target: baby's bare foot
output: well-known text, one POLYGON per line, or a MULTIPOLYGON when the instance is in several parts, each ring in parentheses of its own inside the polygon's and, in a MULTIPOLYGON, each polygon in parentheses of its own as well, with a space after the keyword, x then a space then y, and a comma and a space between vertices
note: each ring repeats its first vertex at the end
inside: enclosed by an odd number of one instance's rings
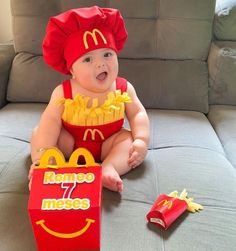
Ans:
POLYGON ((107 167, 103 167, 102 174, 102 180, 103 186, 110 190, 117 192, 122 192, 123 190, 123 183, 119 175, 115 169, 111 166, 107 167))

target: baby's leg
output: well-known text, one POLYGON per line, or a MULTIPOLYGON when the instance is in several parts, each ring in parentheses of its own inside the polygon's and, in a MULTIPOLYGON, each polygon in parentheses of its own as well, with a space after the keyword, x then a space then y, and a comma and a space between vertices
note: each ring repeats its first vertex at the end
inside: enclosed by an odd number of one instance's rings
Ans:
POLYGON ((123 129, 121 131, 115 134, 109 138, 103 143, 102 149, 102 153, 101 160, 102 158, 103 178, 103 186, 113 191, 122 192, 123 188, 123 183, 120 176, 126 173, 132 169, 128 166, 129 150, 133 140, 132 136, 130 131, 123 129))

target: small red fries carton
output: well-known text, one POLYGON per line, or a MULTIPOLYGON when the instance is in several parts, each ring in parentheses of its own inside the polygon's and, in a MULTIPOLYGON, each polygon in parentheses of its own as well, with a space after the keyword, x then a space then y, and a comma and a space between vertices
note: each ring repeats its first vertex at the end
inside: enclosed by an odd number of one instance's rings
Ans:
POLYGON ((148 221, 157 225, 166 230, 177 218, 187 210, 193 212, 199 211, 199 210, 204 208, 199 204, 192 202, 194 198, 189 198, 188 199, 186 190, 184 189, 182 193, 178 197, 178 192, 176 191, 173 192, 168 195, 162 194, 157 198, 147 216, 146 216, 148 221))
POLYGON ((34 170, 32 183, 28 206, 29 214, 37 245, 39 251, 60 251, 83 250, 100 250, 100 235, 101 213, 101 167, 95 163, 93 158, 90 152, 83 148, 80 148, 72 153, 69 162, 65 162, 63 154, 58 149, 49 149, 45 151, 41 159, 39 167, 34 170), (87 165, 78 165, 77 162, 80 156, 83 156, 87 165), (51 157, 55 158, 57 165, 48 165, 48 162, 51 157))

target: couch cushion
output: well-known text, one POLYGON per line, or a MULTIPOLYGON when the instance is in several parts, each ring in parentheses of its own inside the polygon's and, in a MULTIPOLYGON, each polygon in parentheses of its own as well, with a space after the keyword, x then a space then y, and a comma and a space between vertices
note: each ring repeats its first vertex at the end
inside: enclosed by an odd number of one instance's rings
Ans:
POLYGON ((14 57, 15 53, 12 44, 8 44, 4 45, 5 44, 0 44, 0 108, 2 108, 6 103, 7 84, 9 78, 12 61, 14 57))
MULTIPOLYGON (((102 218, 101 250, 106 251, 110 250, 114 251, 125 250, 130 251, 135 250, 140 251, 144 249, 148 251, 162 250, 164 246, 166 250, 233 250, 236 243, 234 237, 236 222, 235 202, 234 197, 236 185, 236 179, 234 170, 224 157, 224 156, 206 149, 186 148, 155 149, 150 151, 144 165, 123 176, 125 188, 121 195, 105 190, 103 191, 102 218), (167 193, 176 189, 181 191, 184 187, 188 189, 189 195, 194 197, 195 201, 203 204, 205 210, 196 214, 184 213, 171 227, 167 232, 147 223, 145 217, 157 197, 161 193, 167 193)), ((1 219, 0 229, 3 234, 0 245, 7 251, 15 250, 16 246, 20 250, 36 250, 34 239, 27 212, 27 205, 28 195, 26 190, 22 194, 8 186, 5 190, 1 188, 0 199, 1 211, 1 219), (11 217, 12 221, 8 222, 11 217)), ((13 174, 17 167, 18 173, 25 173, 25 166, 20 164, 11 169, 13 174)), ((11 186, 19 189, 18 185, 12 183, 11 186)), ((18 155, 17 160, 21 159, 23 155, 18 155)), ((25 189, 28 184, 25 180, 25 189)))
POLYGON ((45 108, 46 106, 43 104, 36 104, 12 103, 14 104, 9 104, 0 110, 0 136, 14 139, 25 142, 29 142, 32 133, 32 129, 38 124, 40 116, 42 112, 45 108))
MULTIPOLYGON (((14 0, 11 2, 13 17, 13 28, 15 47, 17 52, 24 51, 35 54, 42 54, 41 45, 48 19, 51 15, 55 15, 68 9, 89 6, 95 4, 104 7, 112 7, 119 8, 123 14, 127 22, 129 35, 132 39, 128 40, 125 50, 121 53, 122 57, 129 57, 133 58, 142 57, 145 52, 147 52, 146 58, 150 56, 154 57, 145 45, 154 43, 155 47, 155 57, 174 59, 206 59, 211 38, 212 23, 215 4, 214 0, 207 1, 200 0, 196 4, 194 0, 181 0, 180 3, 173 4, 173 1, 153 0, 148 4, 143 0, 136 1, 132 0, 127 6, 114 0, 106 1, 62 1, 58 1, 54 0, 49 2, 44 0, 39 3, 33 4, 29 1, 20 1, 14 0), (152 31, 146 37, 144 26, 145 22, 152 23, 152 31), (139 41, 136 51, 132 50, 134 40, 139 41), (139 12, 133 6, 139 6, 139 12), (154 33, 154 39, 149 38, 154 33), (129 19, 135 19, 134 23, 129 19), (141 25, 137 27, 137 22, 141 25), (184 5, 185 8, 179 7, 184 5)), ((152 46, 148 48, 153 49, 152 46)))
MULTIPOLYGON (((206 63, 198 60, 177 61, 171 60, 167 61, 155 60, 130 60, 120 59, 120 75, 125 77, 133 84, 139 97, 146 108, 154 108, 177 109, 192 110, 199 111, 204 113, 208 113, 208 75, 206 63), (137 75, 137 72, 142 73, 137 75)), ((37 56, 27 53, 19 53, 14 60, 8 87, 7 99, 11 102, 47 102, 53 89, 56 85, 60 84, 65 77, 54 71, 45 65, 41 56, 37 56)))
POLYGON ((211 19, 207 20, 190 19, 170 17, 168 15, 162 19, 158 20, 157 25, 157 57, 164 59, 178 59, 176 60, 193 59, 204 60, 207 58, 209 46, 211 39, 211 33, 212 21, 211 19))
POLYGON ((236 41, 236 24, 235 26, 236 20, 236 4, 235 0, 217 0, 216 3, 216 12, 214 26, 214 34, 218 40, 227 40, 236 41))
POLYGON ((198 112, 184 111, 162 110, 158 110, 154 109, 152 110, 148 110, 148 115, 150 119, 151 131, 150 149, 157 149, 179 147, 201 148, 220 153, 220 154, 224 154, 224 152, 220 142, 216 134, 211 125, 204 114, 198 112))
POLYGON ((174 109, 199 111, 204 113, 208 113, 208 74, 206 62, 195 60, 177 61, 179 60, 168 60, 164 61, 160 60, 129 60, 122 59, 120 62, 120 75, 125 77, 133 84, 140 99, 146 108, 174 109))
POLYGON ((236 75, 236 42, 217 42, 212 44, 208 58, 209 78, 210 89, 209 90, 209 100, 210 104, 215 104, 236 105, 236 87, 235 83, 236 75))
POLYGON ((31 164, 30 157, 30 147, 28 143, 18 140, 11 138, 0 136, 0 150, 1 154, 0 163, 0 193, 28 193, 28 174, 29 168, 31 164))
MULTIPOLYGON (((204 207, 203 211, 196 214, 184 213, 171 227, 168 231, 162 231, 148 224, 148 227, 142 235, 145 236, 150 233, 156 235, 158 242, 161 241, 165 250, 231 250, 236 243, 234 236, 236 217, 235 203, 236 181, 236 173, 233 167, 223 154, 208 149, 193 147, 173 147, 150 150, 146 160, 142 165, 124 176, 124 192, 120 198, 110 192, 106 191, 103 196, 107 213, 103 215, 103 219, 109 217, 109 223, 118 227, 114 234, 109 239, 109 243, 115 242, 115 237, 126 239, 125 233, 121 234, 122 229, 126 228, 130 230, 130 224, 133 224, 133 217, 130 223, 129 218, 125 219, 119 215, 129 215, 133 210, 132 205, 136 205, 138 211, 141 211, 139 216, 133 213, 134 217, 138 223, 142 220, 138 217, 144 217, 160 193, 168 193, 174 190, 182 191, 186 187, 190 197, 193 197, 196 202, 201 203, 204 207), (130 203, 130 212, 125 205, 132 201, 136 204, 130 203), (141 203, 148 203, 149 207, 144 208, 141 203), (118 216, 120 223, 116 224, 118 216), (159 237, 164 238, 159 241, 159 237), (109 200, 109 204, 105 203, 109 200)), ((145 250, 156 250, 151 240, 151 244, 145 247, 145 250)), ((144 244, 142 237, 140 237, 140 248, 134 250, 143 250, 144 244)), ((130 242, 135 242, 136 236, 129 236, 130 242)), ((111 228, 107 224, 103 227, 111 228)), ((115 245, 114 250, 119 250, 115 245)))
POLYGON ((113 0, 109 0, 108 3, 108 7, 115 8, 119 9, 124 17, 127 18, 146 18, 150 19, 157 18, 159 11, 159 1, 155 0, 149 0, 147 5, 147 1, 145 0, 129 0, 129 4, 123 4, 122 1, 113 0), (135 6, 138 6, 138 8, 133 7, 135 6))
POLYGON ((16 193, 6 192, 0 193, 0 209, 1 213, 0 220, 0 226, 1 240, 0 238, 1 249, 5 251, 21 250, 25 250, 32 251, 37 250, 36 245, 34 239, 33 233, 29 219, 27 210, 28 198, 28 194, 23 194, 19 191, 15 192, 16 193))
MULTIPOLYGON (((128 5, 124 5, 118 1, 99 1, 99 5, 106 7, 114 7, 119 8, 124 16, 129 36, 126 46, 119 56, 122 60, 120 62, 120 75, 125 77, 134 84, 144 104, 148 108, 183 109, 200 111, 206 113, 208 109, 208 85, 206 60, 210 44, 214 11, 214 0, 207 1, 203 0, 196 1, 182 0, 178 4, 171 1, 164 1, 160 0, 152 1, 147 5, 143 0, 131 1, 128 5), (134 4, 144 8, 134 12, 134 4), (143 82, 147 88, 143 89, 143 82), (185 8, 179 7, 184 5, 185 8), (136 61, 132 59, 140 59, 136 61)), ((96 4, 97 1, 57 1, 48 2, 44 0, 34 5, 28 1, 20 1, 12 0, 15 50, 20 53, 15 59, 12 68, 7 97, 10 102, 47 102, 51 91, 64 77, 46 67, 41 57, 41 44, 49 16, 68 9, 96 4)))
POLYGON ((11 102, 48 102, 50 98, 52 92, 54 88, 62 82, 66 77, 54 71, 45 64, 44 64, 42 56, 36 56, 29 53, 20 53, 14 58, 8 86, 7 96, 7 100, 11 102))
POLYGON ((236 108, 235 106, 213 105, 214 106, 210 106, 210 110, 208 116, 208 117, 214 128, 225 150, 227 157, 231 162, 234 166, 236 169, 236 154, 235 156, 236 150, 236 108))
POLYGON ((108 191, 104 191, 103 194, 102 226, 101 245, 101 251, 118 251, 122 250, 131 251, 138 251, 145 250, 149 251, 158 250, 162 250, 162 236, 159 234, 161 230, 153 231, 153 227, 148 225, 145 216, 150 208, 149 204, 136 201, 132 201, 126 200, 122 198, 117 194, 112 194, 108 191))
POLYGON ((17 53, 24 51, 25 52, 30 52, 38 55, 42 53, 41 45, 47 23, 50 16, 53 15, 59 14, 60 10, 60 1, 54 0, 49 1, 43 0, 38 2, 26 1, 22 1, 12 0, 11 3, 13 32, 15 49, 17 53))
MULTIPOLYGON (((149 151, 146 159, 142 165, 123 176, 124 184, 124 191, 121 195, 104 189, 103 193, 102 214, 102 250, 128 250, 144 250, 152 251, 157 249, 176 250, 233 250, 236 244, 234 236, 236 223, 235 201, 236 185, 236 171, 226 158, 212 129, 203 114, 197 112, 177 111, 164 111, 148 110, 151 122, 151 128, 152 138, 149 151), (187 188, 190 196, 194 197, 195 201, 203 204, 204 210, 198 214, 184 213, 172 226, 168 231, 163 231, 156 227, 146 223, 145 217, 157 197, 161 193, 168 193, 174 190, 181 190, 187 188), (186 238, 192 241, 182 241, 186 238), (171 139, 175 136, 176 140, 171 139)), ((1 220, 0 229, 4 230, 4 239, 0 241, 5 251, 15 250, 17 245, 18 250, 36 250, 31 227, 28 218, 27 211, 28 185, 27 176, 30 163, 30 151, 28 141, 33 127, 38 123, 39 117, 45 105, 35 104, 9 104, 0 111, 0 143, 1 159, 0 182, 1 220), (13 224, 9 223, 9 218, 14 219, 13 224)))

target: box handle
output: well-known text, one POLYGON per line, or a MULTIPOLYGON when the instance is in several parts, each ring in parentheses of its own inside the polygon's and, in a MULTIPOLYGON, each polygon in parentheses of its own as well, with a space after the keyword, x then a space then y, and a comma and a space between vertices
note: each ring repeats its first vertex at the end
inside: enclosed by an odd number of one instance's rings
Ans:
POLYGON ((94 166, 98 164, 94 161, 94 159, 92 155, 87 149, 83 148, 79 148, 74 151, 71 156, 68 162, 65 161, 65 158, 63 154, 59 149, 55 148, 48 148, 43 154, 40 160, 40 166, 39 164, 38 168, 53 168, 55 169, 69 167, 79 167, 84 166, 88 167, 89 166, 94 166), (77 163, 80 156, 83 156, 85 160, 86 164, 84 165, 78 165, 78 163, 77 163), (51 157, 54 157, 56 161, 56 164, 54 165, 50 165, 48 162, 51 157))
POLYGON ((78 166, 77 162, 78 162, 79 157, 82 156, 84 157, 86 163, 85 166, 94 166, 98 163, 95 163, 93 156, 91 153, 91 152, 84 148, 79 148, 75 150, 72 154, 70 158, 68 163, 70 167, 73 166, 78 166))

